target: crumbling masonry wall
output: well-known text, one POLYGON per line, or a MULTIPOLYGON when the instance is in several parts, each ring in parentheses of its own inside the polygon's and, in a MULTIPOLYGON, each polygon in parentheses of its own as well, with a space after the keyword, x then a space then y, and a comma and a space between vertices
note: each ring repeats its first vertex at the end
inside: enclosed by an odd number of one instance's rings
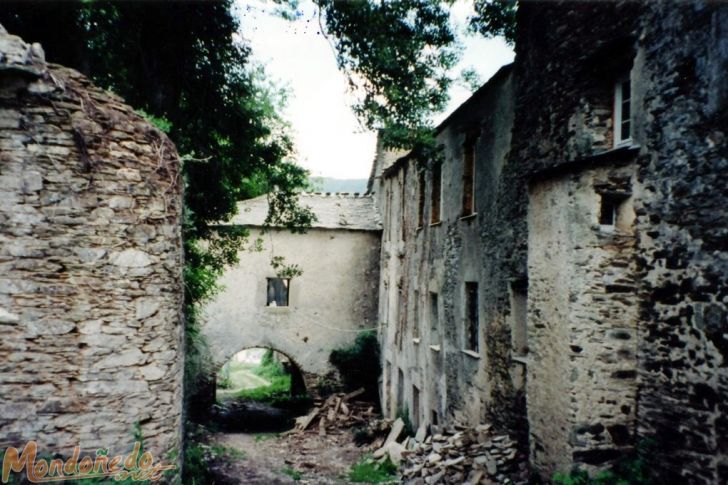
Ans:
POLYGON ((43 454, 69 454, 73 445, 81 445, 86 451, 109 447, 111 454, 127 452, 131 448, 134 425, 139 422, 147 449, 157 458, 169 463, 169 452, 181 450, 183 353, 181 216, 182 206, 178 156, 168 139, 114 95, 97 88, 76 71, 45 63, 40 45, 30 45, 0 29, 0 330, 0 447, 20 446, 28 440, 37 440, 43 454))
POLYGON ((532 464, 545 476, 572 463, 599 466, 608 464, 619 450, 651 442, 653 448, 645 456, 660 483, 723 483, 728 479, 725 398, 728 394, 725 333, 728 325, 728 271, 726 238, 726 127, 727 19, 726 6, 715 2, 564 2, 525 2, 518 11, 516 111, 512 155, 524 169, 524 178, 531 181, 530 229, 538 229, 529 235, 529 346, 535 351, 529 360, 527 396, 532 464), (612 171, 624 166, 635 167, 629 192, 634 211, 634 249, 601 238, 593 206, 599 188, 589 181, 600 170, 612 171), (631 70, 633 139, 631 146, 613 149, 609 96, 617 78, 631 70), (611 390, 593 405, 612 409, 590 417, 578 410, 615 383, 609 377, 594 383, 580 381, 585 372, 603 373, 609 361, 593 364, 613 346, 612 378, 623 379, 626 390, 634 379, 638 389, 636 396, 611 390), (629 257, 617 266, 635 284, 616 284, 596 266, 601 258, 560 259, 560 254, 616 251, 629 257), (600 313, 604 307, 618 308, 614 298, 622 299, 623 350, 615 346, 606 327, 612 325, 613 316, 600 313), (568 227, 559 224, 559 208, 569 208, 565 200, 550 207, 547 201, 570 197, 572 210, 579 207, 568 227), (605 336, 602 346, 587 348, 578 342, 588 334, 605 336), (566 354, 546 356, 539 351, 557 344, 566 354), (547 392, 556 393, 567 408, 554 409, 547 392), (630 351, 637 349, 636 369, 630 372, 630 351), (601 299, 582 305, 586 290, 601 299), (620 428, 611 428, 618 416, 622 412, 620 428), (547 294, 558 292, 562 306, 547 294), (553 269, 538 261, 548 256, 553 269), (563 262, 563 275, 553 272, 563 262), (636 315, 636 333, 629 330, 636 315), (577 203, 592 197, 592 205, 577 203), (574 292, 575 281, 585 283, 574 292), (550 217, 555 227, 544 227, 550 217))

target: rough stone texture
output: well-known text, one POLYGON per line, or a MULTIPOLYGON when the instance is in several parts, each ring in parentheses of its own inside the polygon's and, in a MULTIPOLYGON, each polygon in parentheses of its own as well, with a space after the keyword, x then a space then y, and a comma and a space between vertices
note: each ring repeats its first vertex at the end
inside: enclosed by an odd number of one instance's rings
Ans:
POLYGON ((287 355, 304 373, 309 384, 318 376, 326 375, 333 370, 328 360, 331 350, 351 344, 361 330, 376 328, 377 286, 379 272, 380 230, 371 197, 333 195, 301 197, 301 203, 312 208, 319 219, 306 234, 296 234, 284 229, 271 229, 264 233, 259 226, 267 209, 259 211, 259 200, 240 202, 238 214, 232 223, 249 226, 251 243, 260 238, 264 250, 239 252, 239 264, 227 270, 220 281, 224 288, 206 308, 203 331, 216 362, 221 365, 242 349, 259 347, 272 348, 287 355), (291 278, 289 289, 289 307, 267 307, 267 278, 276 277, 276 271, 270 264, 273 256, 284 256, 286 265, 298 265, 304 274, 291 278), (331 225, 331 214, 340 214, 356 224, 331 225), (370 211, 365 217, 359 213, 363 207, 370 211))
POLYGON ((134 423, 139 422, 147 447, 159 459, 169 462, 167 453, 181 448, 183 334, 181 277, 182 257, 180 226, 182 206, 178 156, 172 143, 113 94, 99 90, 76 71, 45 63, 39 45, 30 46, 0 29, 0 284, 0 441, 0 447, 21 445, 27 440, 37 440, 44 453, 70 453, 71 446, 80 445, 87 451, 102 447, 120 453, 130 450, 134 423))
MULTIPOLYGON (((424 165, 409 157, 403 157, 385 169, 372 171, 383 175, 372 183, 382 213, 383 225, 380 295, 380 323, 384 365, 382 408, 392 417, 401 409, 408 409, 415 424, 479 423, 491 417, 503 425, 510 425, 525 413, 517 395, 522 395, 522 380, 512 378, 511 371, 522 374, 522 365, 510 362, 509 301, 509 278, 505 275, 496 277, 493 272, 508 252, 503 250, 490 250, 486 234, 493 231, 491 225, 508 200, 497 197, 503 178, 505 157, 510 145, 510 129, 513 115, 511 69, 506 66, 438 128, 438 141, 443 145, 441 222, 430 225, 433 172, 431 166, 422 174, 425 182, 423 225, 418 229, 420 169, 424 165), (467 138, 475 140, 475 215, 462 218, 463 148, 467 138), (466 351, 465 282, 477 282, 479 316, 478 351, 466 351), (439 315, 436 324, 432 311, 432 293, 437 293, 439 315)), ((392 157, 382 151, 376 163, 387 164, 392 157)))
POLYGON ((631 193, 634 167, 598 168, 539 181, 531 188, 529 212, 529 358, 531 365, 528 376, 529 426, 532 436, 532 461, 538 465, 553 460, 553 467, 568 471, 573 461, 597 465, 629 451, 634 442, 637 385, 636 376, 638 301, 634 276, 634 213, 631 196, 621 203, 616 225, 600 225, 601 193, 631 193))
POLYGON ((572 463, 607 464, 623 440, 627 448, 650 439, 656 446, 646 457, 660 483, 723 483, 727 480, 725 407, 728 385, 725 363, 726 345, 728 266, 726 255, 726 90, 726 6, 717 2, 567 3, 524 3, 519 11, 516 72, 517 98, 512 154, 532 181, 531 223, 538 231, 529 235, 529 277, 535 286, 529 289, 529 347, 550 353, 533 355, 529 362, 528 393, 532 462, 543 475, 572 463), (634 208, 634 247, 601 238, 599 229, 588 230, 594 223, 593 199, 596 187, 589 188, 591 177, 625 164, 636 167, 631 189, 634 208), (603 112, 615 79, 632 67, 633 150, 610 150, 611 119, 603 112), (607 329, 621 319, 625 329, 623 358, 601 362, 614 343, 607 329), (601 417, 580 415, 578 410, 591 401, 588 394, 604 395, 594 406, 607 407, 601 417), (615 285, 601 265, 611 258, 629 282, 615 285), (637 369, 630 371, 631 325, 636 315, 637 369), (582 215, 565 226, 557 209, 583 207, 582 215), (586 337, 605 334, 604 344, 589 349, 578 343, 586 337), (589 297, 601 313, 583 314, 583 304, 589 297), (617 406, 624 406, 621 428, 613 428, 617 406), (584 371, 604 376, 597 382, 581 381, 584 371), (624 392, 604 391, 617 384, 613 379, 624 379, 624 392), (554 266, 564 263, 566 275, 546 266, 547 255, 554 266), (636 403, 631 388, 635 373, 638 389, 636 403), (548 396, 568 406, 568 410, 545 400, 548 396), (606 378, 610 369, 623 364, 625 368, 606 378), (554 227, 545 227, 550 210, 554 227), (578 281, 580 292, 569 290, 578 281), (578 256, 594 253, 594 260, 578 256), (543 246, 552 244, 551 255, 543 246), (566 348, 567 342, 582 349, 566 348))
POLYGON ((508 84, 493 79, 439 128, 438 139, 444 146, 442 223, 429 225, 432 170, 426 170, 425 225, 418 230, 418 163, 379 149, 371 183, 383 217, 380 299, 383 354, 382 406, 389 415, 407 406, 414 423, 440 421, 473 424, 484 419, 528 433, 532 466, 545 478, 576 465, 601 469, 648 440, 656 445, 645 457, 660 483, 722 483, 728 480, 727 400, 728 238, 725 185, 728 78, 728 7, 718 2, 525 2, 519 6, 515 66, 508 84), (615 148, 613 109, 615 82, 631 70, 632 143, 615 148), (476 218, 461 220, 463 142, 467 133, 480 134, 476 147, 476 218), (465 281, 479 281, 480 353, 463 353, 465 281), (431 329, 429 293, 438 292, 439 328, 431 329), (601 206, 615 204, 616 224, 601 224, 601 206), (527 328, 520 327, 523 312, 527 313, 527 328))

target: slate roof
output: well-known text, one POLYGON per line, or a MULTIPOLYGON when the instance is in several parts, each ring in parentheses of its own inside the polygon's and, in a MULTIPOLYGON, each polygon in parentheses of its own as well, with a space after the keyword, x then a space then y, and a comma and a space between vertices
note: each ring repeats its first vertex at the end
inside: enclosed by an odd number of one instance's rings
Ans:
MULTIPOLYGON (((298 201, 303 206, 308 206, 316 215, 318 220, 312 224, 312 228, 377 231, 382 228, 378 213, 372 196, 367 194, 349 193, 301 193, 298 201)), ((263 225, 268 212, 268 204, 267 199, 265 195, 259 197, 239 202, 238 207, 238 214, 227 224, 259 227, 263 225)))

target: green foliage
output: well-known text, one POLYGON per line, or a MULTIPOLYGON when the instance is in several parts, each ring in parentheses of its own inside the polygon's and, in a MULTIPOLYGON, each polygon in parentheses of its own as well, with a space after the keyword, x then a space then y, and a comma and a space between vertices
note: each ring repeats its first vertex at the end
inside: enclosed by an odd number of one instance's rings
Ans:
POLYGON ((515 40, 517 0, 474 0, 474 7, 476 15, 470 18, 470 28, 474 31, 478 32, 486 37, 490 37, 503 36, 509 44, 513 44, 515 40))
POLYGON ((237 201, 274 191, 269 220, 302 231, 313 219, 312 211, 298 207, 296 190, 306 186, 308 172, 291 162, 293 148, 288 126, 279 115, 288 91, 267 80, 263 68, 249 61, 249 47, 240 40, 238 19, 232 14, 233 0, 172 2, 161 0, 138 2, 96 0, 85 2, 44 2, 6 1, 0 11, 0 22, 11 32, 44 46, 48 60, 75 68, 92 78, 95 83, 120 95, 142 115, 169 135, 182 156, 185 191, 185 220, 183 230, 186 267, 184 271, 187 335, 185 368, 187 396, 194 396, 200 376, 213 374, 209 353, 200 334, 200 306, 219 290, 217 281, 225 267, 237 262, 237 251, 245 246, 247 234, 243 229, 218 226, 235 214, 237 201))
POLYGON ((397 475, 397 467, 388 458, 384 461, 380 463, 373 460, 367 457, 352 466, 349 472, 348 477, 351 482, 360 483, 388 483, 396 481, 397 475))
POLYGON ((652 485, 654 482, 643 458, 642 457, 652 449, 653 445, 650 440, 644 440, 638 444, 637 451, 635 455, 626 456, 619 460, 609 469, 597 473, 592 477, 584 470, 576 468, 568 473, 555 473, 551 480, 554 485, 652 485))
POLYGON ((338 370, 346 390, 354 390, 364 386, 368 398, 376 401, 378 394, 378 380, 381 373, 380 354, 379 344, 376 333, 372 331, 367 331, 359 334, 351 346, 332 351, 329 358, 330 363, 338 370))
POLYGON ((137 113, 159 129, 163 132, 168 134, 172 128, 172 124, 167 118, 163 117, 159 117, 149 114, 142 110, 136 110, 137 113))
MULTIPOLYGON (((458 61, 462 48, 456 33, 451 27, 449 8, 453 0, 438 2, 427 0, 364 0, 353 2, 330 0, 315 0, 323 12, 322 28, 336 50, 339 67, 348 75, 351 91, 361 99, 352 107, 366 128, 384 130, 383 142, 389 147, 407 148, 420 146, 423 132, 430 131, 432 115, 443 110, 448 100, 448 88, 453 82, 451 71, 458 61)), ((473 0, 474 15, 469 19, 470 30, 488 37, 503 36, 511 43, 515 36, 516 0, 473 0)))
POLYGON ((299 481, 303 478, 303 474, 299 471, 289 466, 286 466, 280 471, 291 478, 295 481, 299 481))
POLYGON ((416 431, 412 422, 410 416, 409 410, 407 406, 397 408, 396 417, 402 420, 404 424, 403 432, 407 436, 415 436, 416 431))
POLYGON ((348 75, 351 91, 362 94, 361 100, 352 107, 366 127, 371 129, 396 127, 417 128, 427 124, 429 114, 441 111, 448 101, 447 91, 452 81, 448 73, 458 60, 458 51, 449 20, 447 5, 429 0, 370 1, 344 2, 332 0, 317 0, 318 5, 323 9, 326 31, 333 39, 339 65, 348 75))
POLYGON ((274 256, 271 260, 270 264, 275 271, 278 278, 292 278, 300 276, 303 274, 303 271, 298 265, 294 264, 286 265, 284 256, 274 256))

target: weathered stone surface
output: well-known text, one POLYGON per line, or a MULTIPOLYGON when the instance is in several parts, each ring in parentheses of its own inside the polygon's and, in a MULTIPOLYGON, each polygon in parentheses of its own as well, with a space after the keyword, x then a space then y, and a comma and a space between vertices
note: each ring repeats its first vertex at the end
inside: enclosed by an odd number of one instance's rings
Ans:
POLYGON ((181 449, 183 324, 180 319, 182 305, 181 187, 169 181, 178 180, 179 161, 171 142, 115 96, 97 88, 75 71, 45 64, 40 46, 28 44, 0 29, 0 291, 0 363, 0 448, 36 439, 44 455, 69 453, 78 443, 92 454, 98 447, 121 453, 129 451, 134 423, 140 423, 146 446, 156 459, 167 460, 167 452, 181 449))

